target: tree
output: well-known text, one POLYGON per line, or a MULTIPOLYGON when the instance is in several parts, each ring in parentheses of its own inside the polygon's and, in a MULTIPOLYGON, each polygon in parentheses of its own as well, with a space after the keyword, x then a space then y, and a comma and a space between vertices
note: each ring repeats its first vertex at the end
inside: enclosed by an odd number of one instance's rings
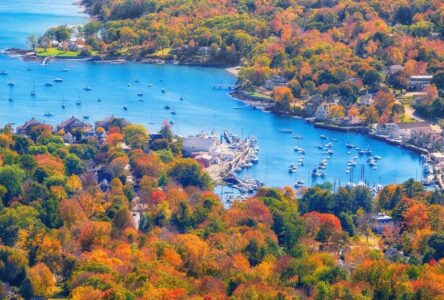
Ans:
POLYGON ((33 49, 31 50, 35 50, 36 47, 38 43, 38 39, 37 36, 33 35, 27 37, 27 44, 33 49))
POLYGON ((192 159, 178 159, 173 165, 169 172, 169 176, 185 187, 194 186, 205 189, 209 189, 212 187, 212 183, 211 179, 207 173, 203 172, 201 167, 198 162, 192 159))
POLYGON ((273 97, 277 109, 285 111, 289 111, 295 99, 294 98, 291 89, 285 86, 281 86, 279 87, 275 87, 273 91, 273 97))
POLYGON ((111 225, 109 222, 93 221, 88 221, 83 223, 81 227, 80 235, 79 239, 82 250, 87 251, 91 251, 94 246, 104 246, 107 242, 109 238, 111 231, 111 225))
POLYGON ((7 188, 7 193, 3 198, 5 206, 12 198, 17 197, 21 194, 22 190, 22 183, 25 178, 25 172, 17 166, 11 165, 0 167, 0 185, 1 185, 7 188))
POLYGON ((124 139, 125 143, 134 149, 146 149, 148 146, 149 136, 147 131, 143 125, 129 125, 124 128, 123 134, 124 132, 124 139))
POLYGON ((27 276, 23 283, 22 282, 21 292, 26 298, 37 297, 49 298, 55 291, 55 280, 54 276, 47 266, 43 263, 39 263, 27 270, 27 276))
POLYGON ((77 155, 70 153, 68 154, 67 154, 64 160, 65 167, 67 175, 70 176, 75 174, 78 175, 84 172, 85 168, 84 164, 77 155))

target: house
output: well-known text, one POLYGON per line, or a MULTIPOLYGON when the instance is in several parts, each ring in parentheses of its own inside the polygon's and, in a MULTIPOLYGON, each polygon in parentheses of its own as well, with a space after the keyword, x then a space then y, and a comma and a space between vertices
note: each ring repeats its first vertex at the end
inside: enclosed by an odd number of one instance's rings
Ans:
POLYGON ((320 104, 316 110, 315 115, 316 118, 321 120, 325 120, 329 118, 329 111, 331 106, 336 105, 335 103, 325 102, 324 102, 320 104))
POLYGON ((392 75, 402 72, 404 69, 404 67, 400 65, 392 65, 388 67, 388 72, 391 76, 392 75))
POLYGON ((279 86, 285 86, 287 85, 289 81, 284 77, 276 75, 273 75, 265 81, 264 87, 268 90, 270 91, 279 86))
POLYGON ((313 116, 315 113, 320 104, 324 102, 325 100, 321 95, 317 94, 316 94, 312 96, 311 96, 306 99, 305 100, 305 113, 309 116, 313 116))
POLYGON ((64 137, 62 137, 65 143, 72 144, 75 142, 75 138, 73 136, 70 132, 67 132, 67 133, 62 136, 64 137))
POLYGON ((383 213, 378 213, 370 217, 370 226, 373 232, 377 234, 383 234, 386 228, 393 226, 394 224, 392 217, 389 216, 383 213))
POLYGON ((374 100, 374 94, 370 93, 366 93, 366 94, 360 97, 360 104, 366 106, 371 106, 373 104, 374 100))
POLYGON ((392 139, 396 139, 399 138, 400 134, 399 133, 399 128, 397 124, 395 123, 381 123, 376 126, 376 130, 375 133, 380 136, 383 136, 388 137, 392 139))
POLYGON ((412 90, 422 90, 427 87, 431 85, 433 79, 433 75, 413 75, 415 76, 410 76, 408 80, 408 88, 412 90))
POLYGON ((200 136, 191 136, 187 138, 184 138, 183 143, 183 152, 184 156, 190 156, 195 152, 205 152, 209 153, 213 151, 216 147, 218 144, 218 140, 216 137, 212 137, 203 135, 198 135, 200 136))
POLYGON ((130 124, 126 119, 122 118, 117 118, 113 116, 110 117, 102 121, 97 121, 95 124, 95 128, 99 128, 99 127, 103 128, 107 131, 112 127, 116 127, 123 128, 130 124))
POLYGON ((99 186, 102 192, 107 192, 110 188, 110 187, 109 183, 107 179, 103 179, 99 184, 99 186))
POLYGON ((410 139, 416 137, 425 135, 429 135, 433 133, 433 130, 429 122, 407 122, 405 123, 398 123, 397 125, 399 129, 399 135, 405 139, 410 139))
POLYGON ((27 135, 29 136, 32 132, 35 127, 44 126, 48 127, 50 130, 51 132, 52 130, 52 126, 44 123, 40 122, 34 118, 31 119, 23 124, 24 125, 19 126, 16 128, 17 134, 22 134, 27 135))
POLYGON ((74 117, 72 117, 57 125, 56 128, 57 132, 61 131, 62 129, 65 133, 70 132, 71 132, 75 129, 81 130, 84 131, 90 131, 92 128, 91 124, 86 123, 78 119, 73 116, 74 117))
POLYGON ((74 38, 70 40, 69 46, 69 50, 72 51, 81 51, 85 49, 86 47, 86 43, 84 39, 80 38, 74 38))

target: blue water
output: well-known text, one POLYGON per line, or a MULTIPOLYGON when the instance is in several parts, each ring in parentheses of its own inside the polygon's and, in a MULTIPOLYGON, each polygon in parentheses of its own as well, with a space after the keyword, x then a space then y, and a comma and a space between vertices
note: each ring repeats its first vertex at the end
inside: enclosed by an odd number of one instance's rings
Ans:
MULTIPOLYGON (((316 129, 302 120, 280 117, 251 108, 230 97, 227 91, 216 91, 212 89, 213 84, 235 84, 236 78, 222 69, 163 65, 149 65, 129 63, 116 65, 86 62, 60 61, 43 65, 32 62, 25 62, 5 56, 0 56, 0 69, 8 71, 8 76, 0 76, 0 123, 12 122, 18 125, 32 117, 54 124, 72 116, 90 116, 90 122, 112 115, 126 118, 132 122, 144 124, 150 131, 157 131, 165 121, 174 121, 173 130, 183 136, 215 129, 220 133, 227 129, 241 136, 256 135, 260 146, 260 162, 251 169, 243 172, 243 175, 254 177, 272 186, 292 185, 296 180, 303 180, 307 183, 312 183, 310 172, 326 156, 315 147, 326 142, 318 138, 322 134, 337 139, 333 148, 334 152, 326 171, 326 180, 344 184, 352 179, 355 183, 361 180, 360 165, 365 167, 364 178, 371 184, 401 182, 411 178, 422 178, 421 160, 418 154, 372 139, 364 135, 316 129), (360 147, 371 148, 374 153, 383 157, 376 171, 367 166, 365 156, 359 159, 352 178, 345 172, 347 160, 358 153, 347 154, 346 142, 350 142, 360 147), (299 156, 292 149, 297 145, 306 150, 305 165, 292 175, 288 173, 289 164, 295 164, 299 156), (43 87, 46 82, 51 82, 56 78, 62 78, 64 83, 54 83, 54 87, 43 87), (167 104, 178 113, 174 116, 162 108, 167 104), (283 134, 278 131, 283 128, 291 128, 294 134, 283 134), (29 95, 34 84, 37 95, 34 99, 29 95), (304 140, 296 140, 291 137, 296 134, 303 135, 304 140), (12 81, 16 84, 11 91, 7 84, 12 81), (44 113, 54 113, 53 117, 45 118, 44 113), (87 86, 92 89, 88 93, 82 89, 87 86), (123 106, 127 106, 129 111, 123 112, 123 106), (7 101, 12 94, 14 102, 7 101), (61 109, 62 102, 66 107, 65 111, 61 109), (143 93, 144 97, 138 97, 137 93, 143 93), (166 89, 166 94, 161 93, 162 88, 166 89), (74 105, 81 100, 81 106, 74 105), (62 73, 61 69, 70 69, 62 73), (148 87, 148 82, 154 86, 148 87)), ((0 23, 0 48, 15 47, 24 47, 26 35, 43 33, 47 27, 59 24, 82 24, 86 19, 77 8, 71 5, 71 0, 34 0, 31 5, 26 0, 4 2, 0 3, 0 15, 4 21, 0 23)))

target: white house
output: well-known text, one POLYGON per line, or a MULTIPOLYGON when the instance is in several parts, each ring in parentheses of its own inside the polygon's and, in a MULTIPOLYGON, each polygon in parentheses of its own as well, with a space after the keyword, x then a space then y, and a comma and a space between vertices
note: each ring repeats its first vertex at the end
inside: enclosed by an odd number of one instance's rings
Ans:
POLYGON ((325 102, 324 102, 320 104, 316 110, 315 115, 316 118, 319 119, 323 120, 328 119, 329 115, 329 111, 331 106, 335 105, 335 103, 325 102))

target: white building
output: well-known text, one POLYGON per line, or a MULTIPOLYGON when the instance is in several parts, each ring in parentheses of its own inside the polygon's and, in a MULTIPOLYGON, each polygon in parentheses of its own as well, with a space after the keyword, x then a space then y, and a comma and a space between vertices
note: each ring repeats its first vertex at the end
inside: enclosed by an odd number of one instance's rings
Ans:
POLYGON ((188 137, 183 139, 183 155, 186 156, 191 156, 193 153, 198 152, 204 152, 211 153, 216 148, 219 143, 219 140, 215 137, 208 136, 202 135, 198 135, 200 136, 194 136, 188 137))
POLYGON ((431 85, 433 79, 433 75, 416 75, 414 76, 410 76, 408 80, 408 85, 409 89, 416 90, 422 90, 427 87, 431 85))

